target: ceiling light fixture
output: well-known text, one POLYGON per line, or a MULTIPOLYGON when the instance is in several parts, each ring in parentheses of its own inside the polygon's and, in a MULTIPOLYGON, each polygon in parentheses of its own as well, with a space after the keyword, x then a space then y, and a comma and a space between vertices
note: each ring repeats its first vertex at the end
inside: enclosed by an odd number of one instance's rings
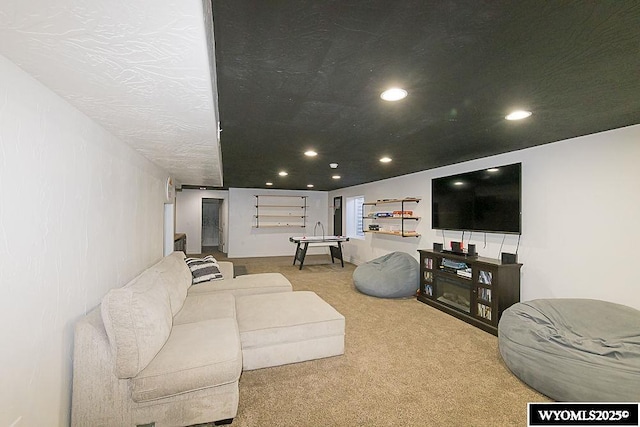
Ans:
POLYGON ((521 120, 530 117, 532 114, 532 112, 523 110, 518 110, 512 112, 506 116, 505 117, 506 120, 514 121, 515 120, 521 120))
POLYGON ((334 169, 338 167, 338 163, 331 163, 329 164, 330 168, 334 169))
POLYGON ((378 160, 383 163, 388 163, 392 161, 392 159, 388 157, 383 157, 378 160))
POLYGON ((384 91, 380 96, 383 100, 388 101, 397 101, 403 99, 407 96, 407 91, 403 89, 399 88, 391 88, 389 89, 384 91))
POLYGON ((499 171, 499 168, 491 168, 487 169, 487 172, 494 173, 499 171))
POLYGON ((337 180, 338 179, 342 178, 341 177, 340 175, 333 175, 332 178, 337 180))
POLYGON ((307 184, 308 189, 309 188, 313 188, 315 186, 312 184, 307 184))
POLYGON ((313 157, 317 156, 317 152, 316 152, 312 150, 309 150, 304 153, 304 155, 309 157, 313 157))
POLYGON ((278 173, 280 176, 284 176, 283 177, 288 175, 289 174, 285 171, 281 171, 278 173))

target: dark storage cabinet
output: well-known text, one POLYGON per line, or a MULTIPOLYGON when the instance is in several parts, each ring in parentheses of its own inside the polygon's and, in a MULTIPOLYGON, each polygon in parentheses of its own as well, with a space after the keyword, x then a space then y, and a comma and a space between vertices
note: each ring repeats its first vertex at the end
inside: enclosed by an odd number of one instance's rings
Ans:
POLYGON ((495 259, 480 257, 469 257, 465 255, 427 250, 420 250, 420 289, 418 300, 441 310, 479 328, 496 335, 499 318, 504 310, 520 300, 520 271, 522 263, 507 264, 495 259))
POLYGON ((185 253, 186 255, 186 234, 182 233, 179 233, 174 235, 174 251, 181 251, 185 253))

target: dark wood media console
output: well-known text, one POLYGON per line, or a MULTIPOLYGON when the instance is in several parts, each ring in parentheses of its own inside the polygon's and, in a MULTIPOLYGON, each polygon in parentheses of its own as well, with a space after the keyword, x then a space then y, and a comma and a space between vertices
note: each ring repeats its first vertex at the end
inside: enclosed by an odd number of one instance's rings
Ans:
POLYGON ((508 264, 496 259, 480 257, 471 257, 461 254, 438 252, 431 250, 418 250, 420 254, 420 290, 417 300, 443 311, 479 328, 496 335, 498 323, 503 311, 520 300, 520 271, 522 264, 518 263, 508 264))

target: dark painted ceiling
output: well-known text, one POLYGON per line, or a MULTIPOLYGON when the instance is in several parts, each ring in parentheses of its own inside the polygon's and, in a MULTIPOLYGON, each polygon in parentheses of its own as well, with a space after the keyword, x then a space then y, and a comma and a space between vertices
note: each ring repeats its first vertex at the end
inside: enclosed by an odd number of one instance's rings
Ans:
POLYGON ((310 182, 316 190, 331 190, 640 123, 640 1, 503 1, 281 0, 213 1, 224 179, 224 187, 263 188, 268 180, 281 189, 305 189, 310 182), (379 94, 390 86, 404 87, 410 95, 396 104, 381 100, 379 94), (505 121, 504 116, 515 108, 532 110, 533 116, 520 122, 505 121), (306 158, 302 152, 311 147, 319 153, 315 158, 306 158), (385 155, 393 158, 392 163, 382 164, 378 159, 385 155), (329 169, 329 162, 339 162, 338 170, 329 169), (279 170, 288 170, 288 177, 278 177, 279 170), (338 182, 330 177, 335 172, 343 176, 338 182))

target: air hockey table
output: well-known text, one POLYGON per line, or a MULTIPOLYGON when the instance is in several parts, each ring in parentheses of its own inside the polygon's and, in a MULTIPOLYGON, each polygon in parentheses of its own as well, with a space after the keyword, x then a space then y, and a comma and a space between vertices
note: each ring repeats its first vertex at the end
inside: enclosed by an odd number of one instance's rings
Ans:
POLYGON ((303 236, 301 237, 289 237, 290 241, 297 244, 293 264, 295 267, 297 261, 301 262, 299 268, 301 270, 303 266, 306 253, 310 243, 312 243, 316 246, 329 246, 332 262, 333 264, 335 259, 340 260, 342 268, 344 265, 341 242, 349 241, 349 238, 344 236, 303 236))

